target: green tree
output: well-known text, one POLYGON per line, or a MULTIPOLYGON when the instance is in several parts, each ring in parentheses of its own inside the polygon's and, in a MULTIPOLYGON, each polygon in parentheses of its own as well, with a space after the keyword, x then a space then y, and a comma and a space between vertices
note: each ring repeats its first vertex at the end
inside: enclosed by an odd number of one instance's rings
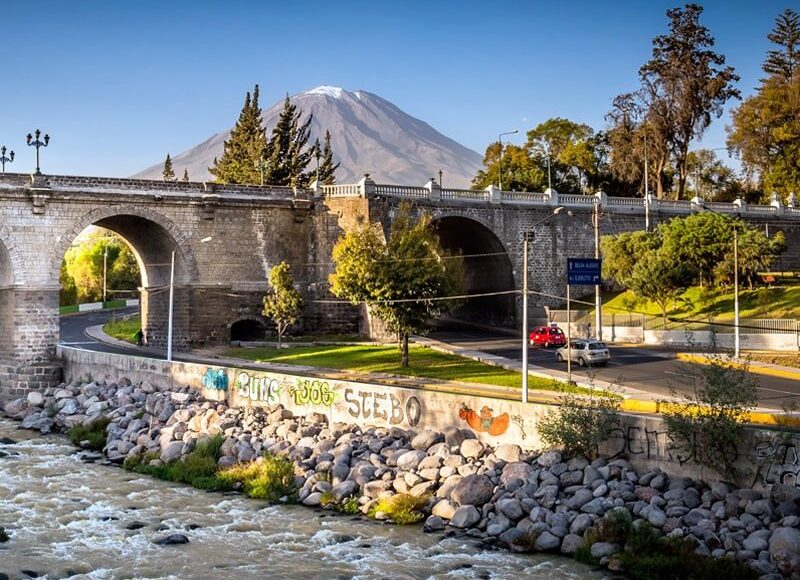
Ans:
POLYGON ((166 182, 171 182, 176 180, 172 162, 169 154, 167 154, 163 167, 162 174, 163 180, 166 182))
POLYGON ((267 161, 267 166, 265 172, 265 183, 276 185, 299 187, 306 187, 313 178, 306 170, 315 152, 315 148, 308 146, 310 127, 313 115, 309 115, 307 119, 301 123, 302 112, 286 95, 284 106, 265 149, 264 157, 267 161))
POLYGON ((630 277, 629 286, 633 292, 652 301, 658 305, 662 312, 663 323, 666 325, 668 311, 688 285, 690 281, 690 274, 682 264, 676 261, 666 252, 660 249, 652 250, 640 257, 633 269, 630 277))
POLYGON ((208 170, 218 183, 255 184, 260 183, 260 175, 257 165, 267 147, 266 135, 259 103, 259 87, 256 83, 251 99, 250 91, 246 93, 244 104, 236 124, 231 131, 229 138, 224 142, 222 158, 214 158, 214 165, 208 170))
POLYGON ((767 37, 781 48, 770 51, 762 68, 771 75, 762 81, 755 95, 748 98, 731 113, 732 125, 728 128, 728 144, 740 157, 746 170, 757 177, 764 195, 776 190, 785 196, 800 189, 800 123, 800 26, 797 13, 787 9, 777 20, 775 28, 767 37))
POLYGON ((640 77, 648 102, 648 115, 653 114, 656 128, 665 126, 659 141, 668 144, 677 171, 677 194, 679 198, 683 197, 687 176, 686 160, 690 143, 702 136, 714 117, 721 117, 726 102, 733 98, 739 98, 741 93, 732 85, 740 79, 731 66, 725 66, 725 56, 712 51, 715 41, 709 30, 698 22, 703 11, 702 5, 688 4, 683 8, 677 8, 666 11, 669 21, 669 34, 656 36, 653 41, 652 59, 640 68, 640 77))
POLYGON ((787 9, 777 17, 775 27, 768 35, 768 39, 780 48, 768 51, 767 57, 762 67, 765 72, 772 76, 782 77, 786 81, 791 80, 800 68, 800 15, 792 9, 787 9))
POLYGON ((402 205, 393 222, 388 241, 384 241, 383 232, 378 224, 367 224, 357 228, 342 237, 333 249, 334 272, 330 277, 332 293, 355 304, 366 303, 373 314, 385 322, 390 330, 397 333, 401 352, 401 365, 406 368, 409 364, 408 345, 409 334, 425 332, 425 322, 457 307, 457 301, 442 298, 458 295, 463 287, 463 271, 460 258, 450 255, 443 249, 427 215, 413 223, 408 205, 402 205))
POLYGON ((188 169, 185 168, 184 171, 182 179, 183 182, 189 182, 189 178, 188 169))
MULTIPOLYGON (((769 239, 762 230, 747 226, 742 222, 732 220, 731 227, 736 227, 738 232, 738 263, 740 279, 747 282, 749 289, 753 290, 759 272, 768 271, 776 259, 787 247, 784 232, 779 232, 769 239)), ((735 266, 734 259, 734 254, 731 243, 729 250, 714 267, 714 280, 721 285, 732 285, 734 281, 733 275, 735 266)))
POLYGON ((110 292, 134 293, 140 284, 141 278, 139 267, 135 257, 127 244, 117 235, 107 231, 100 231, 94 233, 77 245, 71 247, 65 255, 62 276, 62 288, 71 293, 71 285, 74 284, 76 300, 80 303, 98 301, 103 298, 103 277, 104 257, 107 250, 107 259, 106 286, 110 292))
POLYGON ((294 287, 294 282, 289 266, 286 262, 282 262, 271 269, 269 279, 271 290, 263 299, 263 314, 275 323, 278 340, 278 348, 280 349, 283 335, 288 327, 296 323, 303 310, 303 300, 300 294, 294 287))
MULTIPOLYGON (((547 174, 528 153, 527 149, 513 144, 504 144, 502 159, 502 185, 504 190, 511 191, 542 191, 547 188, 547 174)), ((479 170, 472 182, 472 188, 477 189, 485 189, 493 184, 497 186, 499 182, 500 160, 500 142, 493 142, 487 148, 483 159, 484 169, 479 170)))
POLYGON ((586 175, 591 175, 597 172, 595 149, 594 132, 591 127, 562 118, 551 118, 530 130, 527 135, 526 148, 539 167, 544 168, 545 178, 547 178, 547 165, 549 160, 553 189, 561 193, 583 193, 586 175))
MULTIPOLYGON (((335 185, 335 172, 341 163, 334 163, 333 156, 333 151, 331 145, 331 136, 330 131, 326 130, 324 141, 320 156, 319 174, 318 178, 320 183, 326 185, 335 185)), ((318 140, 315 146, 318 148, 319 146, 318 140)))
POLYGON ((602 269, 603 279, 611 282, 626 289, 630 286, 633 269, 641 256, 657 248, 660 244, 660 236, 656 233, 641 231, 636 231, 601 237, 602 269))

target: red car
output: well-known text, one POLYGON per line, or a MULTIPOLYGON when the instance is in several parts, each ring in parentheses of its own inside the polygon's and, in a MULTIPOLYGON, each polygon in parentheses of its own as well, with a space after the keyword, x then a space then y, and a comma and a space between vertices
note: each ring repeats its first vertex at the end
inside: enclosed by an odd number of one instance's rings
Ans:
POLYGON ((562 330, 555 326, 540 326, 533 329, 529 336, 529 344, 532 346, 542 346, 546 347, 557 346, 562 346, 566 345, 566 338, 562 330))

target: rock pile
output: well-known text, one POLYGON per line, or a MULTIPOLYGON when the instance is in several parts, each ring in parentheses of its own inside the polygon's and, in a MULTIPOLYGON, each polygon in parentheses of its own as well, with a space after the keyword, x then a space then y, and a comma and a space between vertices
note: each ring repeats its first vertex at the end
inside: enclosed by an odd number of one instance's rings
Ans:
MULTIPOLYGON (((189 453, 200 438, 217 434, 224 437, 219 467, 255 460, 265 452, 281 453, 295 461, 298 500, 309 507, 356 497, 364 514, 379 500, 400 493, 427 497, 425 531, 437 531, 449 526, 481 539, 485 545, 520 551, 532 550, 573 555, 613 513, 624 511, 636 526, 646 521, 661 535, 694 539, 697 553, 712 556, 731 556, 746 562, 764 578, 800 578, 800 488, 776 484, 768 494, 756 489, 736 489, 723 482, 706 483, 668 475, 658 470, 639 474, 625 459, 564 459, 558 451, 528 452, 511 443, 490 447, 477 440, 471 431, 454 427, 438 432, 329 423, 321 413, 299 418, 283 407, 229 408, 224 403, 204 401, 189 387, 165 391, 147 383, 135 385, 124 379, 116 384, 75 384, 28 395, 5 405, 7 415, 22 421, 22 426, 45 433, 87 423, 104 416, 110 419, 104 452, 113 463, 149 452, 156 462, 171 462, 189 453)), ((621 546, 607 541, 596 541, 587 547, 600 564, 612 566, 621 546)))

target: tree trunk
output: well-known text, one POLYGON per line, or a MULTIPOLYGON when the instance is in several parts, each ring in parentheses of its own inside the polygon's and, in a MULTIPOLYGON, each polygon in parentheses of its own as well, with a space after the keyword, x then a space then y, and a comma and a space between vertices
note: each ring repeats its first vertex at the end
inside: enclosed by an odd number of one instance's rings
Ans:
POLYGON ((408 333, 402 333, 402 346, 401 350, 402 354, 401 359, 401 367, 406 369, 409 365, 409 356, 408 337, 408 333))

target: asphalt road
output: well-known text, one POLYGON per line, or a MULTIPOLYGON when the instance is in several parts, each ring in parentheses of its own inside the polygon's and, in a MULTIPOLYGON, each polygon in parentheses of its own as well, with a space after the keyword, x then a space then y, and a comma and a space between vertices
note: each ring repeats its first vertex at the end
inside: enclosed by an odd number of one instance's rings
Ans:
MULTIPOLYGON (((643 390, 661 396, 669 395, 673 388, 680 393, 691 393, 700 371, 700 365, 678 360, 674 351, 649 347, 610 346, 611 360, 607 366, 585 369, 573 363, 572 372, 576 377, 597 379, 643 390)), ((429 338, 481 351, 516 360, 521 360, 521 339, 505 333, 460 326, 450 326, 430 333, 429 338)), ((800 381, 763 375, 753 375, 758 379, 760 406, 780 409, 783 402, 794 399, 800 402, 800 381)), ((566 371, 566 363, 556 362, 555 350, 542 347, 529 347, 529 364, 545 369, 566 371)))
POLYGON ((157 358, 164 358, 150 353, 137 351, 135 347, 129 349, 121 348, 95 341, 85 333, 86 329, 92 326, 103 324, 113 317, 119 318, 139 311, 137 306, 123 308, 110 310, 101 310, 63 316, 60 320, 60 327, 61 335, 60 344, 94 351, 152 357, 157 358))

